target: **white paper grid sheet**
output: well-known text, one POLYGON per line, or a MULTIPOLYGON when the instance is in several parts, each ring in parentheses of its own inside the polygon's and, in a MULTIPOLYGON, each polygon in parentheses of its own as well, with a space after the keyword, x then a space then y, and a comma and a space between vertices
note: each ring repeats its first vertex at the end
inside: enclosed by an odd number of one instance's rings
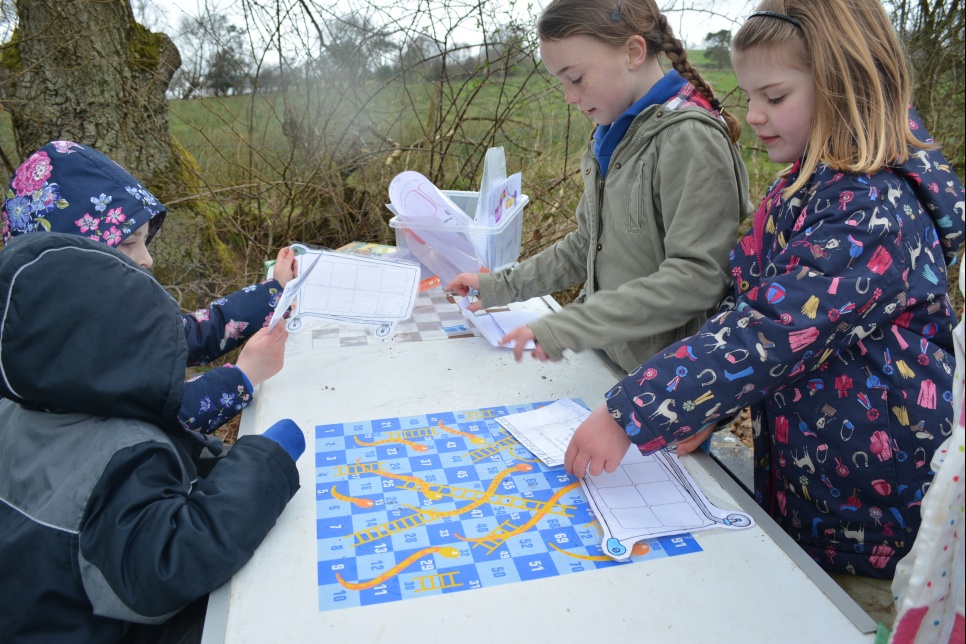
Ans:
POLYGON ((710 503, 676 455, 665 449, 646 455, 641 454, 637 446, 632 444, 615 472, 581 478, 581 484, 604 531, 602 547, 613 559, 622 560, 630 556, 632 546, 640 540, 679 533, 699 531, 717 527, 735 529, 755 526, 754 518, 744 512, 723 510, 710 503))
POLYGON ((418 294, 419 268, 416 263, 350 255, 327 251, 313 250, 293 245, 304 250, 298 257, 300 270, 312 264, 322 254, 321 258, 303 283, 296 299, 296 315, 288 322, 289 330, 297 330, 301 325, 301 317, 317 317, 331 319, 342 323, 372 325, 377 328, 376 334, 382 337, 390 335, 395 324, 410 317, 418 294))

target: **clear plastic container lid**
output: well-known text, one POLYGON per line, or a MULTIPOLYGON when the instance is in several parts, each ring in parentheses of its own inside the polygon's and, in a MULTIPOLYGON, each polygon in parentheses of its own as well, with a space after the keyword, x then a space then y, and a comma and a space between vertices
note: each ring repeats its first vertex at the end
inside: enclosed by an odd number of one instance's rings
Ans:
MULTIPOLYGON (((496 226, 472 225, 455 227, 446 225, 435 219, 423 219, 409 218, 404 221, 399 217, 398 213, 390 203, 385 205, 395 216, 389 220, 390 227, 418 230, 443 231, 451 231, 455 228, 459 231, 467 234, 498 235, 506 229, 520 214, 529 201, 529 197, 521 194, 519 199, 496 226)), ((441 191, 457 205, 463 212, 475 212, 479 193, 470 191, 441 191)))

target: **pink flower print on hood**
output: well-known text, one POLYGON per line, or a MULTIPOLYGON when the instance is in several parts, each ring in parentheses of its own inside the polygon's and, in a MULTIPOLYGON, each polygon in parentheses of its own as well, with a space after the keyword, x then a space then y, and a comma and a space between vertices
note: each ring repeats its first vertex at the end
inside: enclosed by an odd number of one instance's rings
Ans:
MULTIPOLYGON (((83 217, 75 222, 81 232, 86 233, 89 231, 95 231, 99 227, 100 219, 92 217, 90 214, 85 214, 83 217)), ((93 235, 91 239, 98 239, 98 235, 93 235)))
POLYGON ((108 210, 108 211, 104 216, 105 221, 112 224, 123 224, 126 218, 122 211, 120 207, 108 210))
POLYGON ((111 226, 111 228, 103 232, 102 235, 103 241, 110 246, 116 246, 120 243, 124 236, 121 229, 119 229, 115 226, 111 226))
POLYGON ((51 173, 51 165, 49 156, 43 151, 39 151, 30 157, 17 169, 11 182, 11 187, 18 196, 28 195, 40 189, 47 181, 51 173))
POLYGON ((81 235, 115 247, 145 223, 149 223, 148 242, 156 234, 166 215, 166 208, 126 170, 97 150, 68 141, 53 141, 34 153, 18 167, 4 196, 0 218, 0 227, 4 243, 14 236, 37 231, 51 231, 81 235))

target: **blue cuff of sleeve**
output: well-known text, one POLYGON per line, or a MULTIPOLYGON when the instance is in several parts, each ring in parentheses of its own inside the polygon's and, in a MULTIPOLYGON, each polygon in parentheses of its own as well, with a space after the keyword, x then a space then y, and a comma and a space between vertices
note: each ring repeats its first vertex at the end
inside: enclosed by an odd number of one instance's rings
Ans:
POLYGON ((305 440, 302 431, 298 425, 290 419, 284 419, 277 422, 266 430, 262 435, 277 442, 291 457, 296 462, 305 449, 305 440))

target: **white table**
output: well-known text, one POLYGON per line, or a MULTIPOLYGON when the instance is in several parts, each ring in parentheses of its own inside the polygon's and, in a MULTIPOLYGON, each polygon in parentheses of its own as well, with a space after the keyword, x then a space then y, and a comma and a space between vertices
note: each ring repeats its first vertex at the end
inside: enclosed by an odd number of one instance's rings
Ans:
MULTIPOLYGON (((204 643, 325 642, 486 642, 506 640, 549 642, 698 642, 871 642, 876 624, 777 527, 712 459, 703 453, 681 459, 711 502, 722 508, 740 507, 754 516, 758 525, 748 530, 711 530, 695 533, 703 552, 609 568, 366 607, 320 612, 318 605, 314 433, 315 425, 571 397, 595 406, 618 377, 597 353, 568 354, 561 363, 542 363, 528 357, 516 364, 510 351, 493 348, 480 337, 403 343, 389 340, 351 347, 312 349, 311 328, 290 335, 283 372, 261 385, 254 402, 244 413, 240 433, 258 433, 280 418, 292 418, 306 431, 307 449, 298 462, 302 486, 250 562, 210 597, 204 643)), ((517 306, 547 311, 557 306, 551 299, 535 299, 517 306)))

